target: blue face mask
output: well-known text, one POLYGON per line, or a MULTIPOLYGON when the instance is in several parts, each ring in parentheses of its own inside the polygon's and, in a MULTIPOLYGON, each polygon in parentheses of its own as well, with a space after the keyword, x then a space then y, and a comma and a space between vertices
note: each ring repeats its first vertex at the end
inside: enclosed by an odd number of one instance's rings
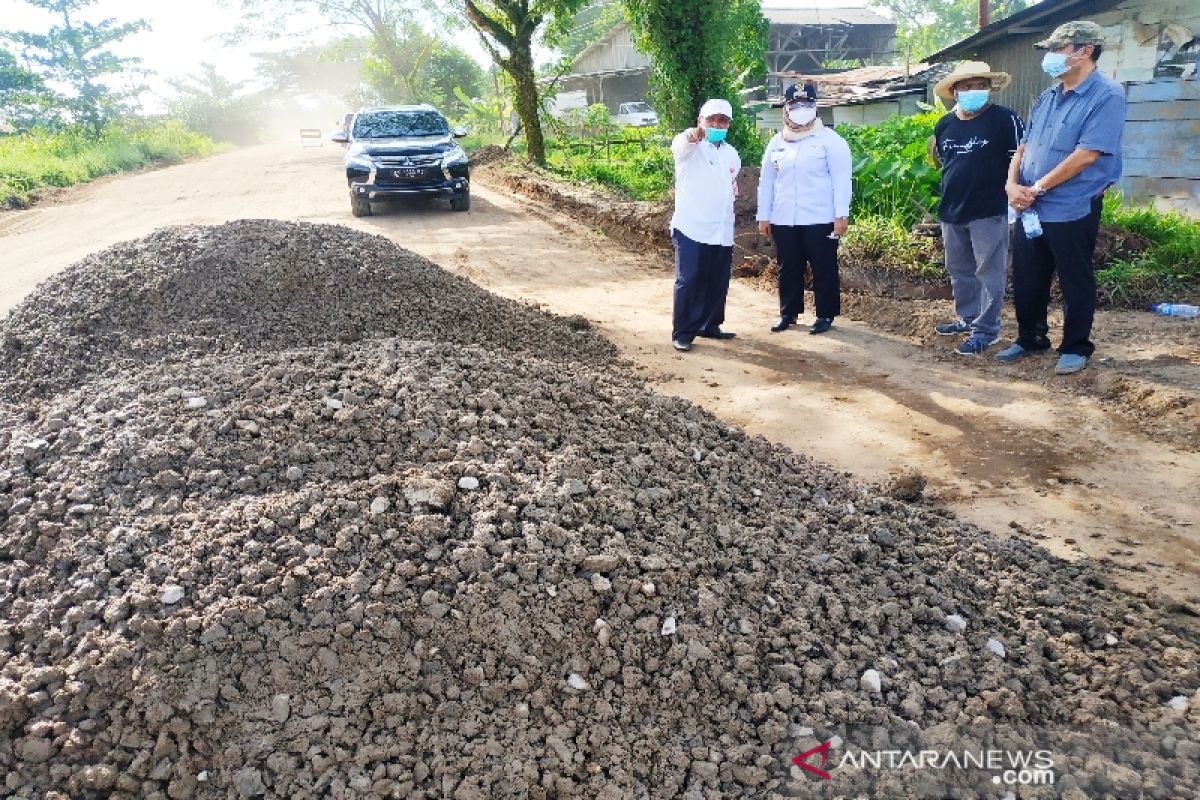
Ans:
POLYGON ((1058 78, 1070 69, 1067 63, 1068 58, 1067 54, 1048 52, 1044 55, 1042 62, 1042 70, 1048 75, 1053 78, 1058 78))
POLYGON ((714 143, 719 143, 725 140, 727 135, 727 129, 710 128, 706 128, 706 137, 709 142, 714 143))
POLYGON ((958 105, 965 113, 974 113, 979 111, 987 104, 990 93, 990 90, 965 90, 957 92, 957 99, 958 105))

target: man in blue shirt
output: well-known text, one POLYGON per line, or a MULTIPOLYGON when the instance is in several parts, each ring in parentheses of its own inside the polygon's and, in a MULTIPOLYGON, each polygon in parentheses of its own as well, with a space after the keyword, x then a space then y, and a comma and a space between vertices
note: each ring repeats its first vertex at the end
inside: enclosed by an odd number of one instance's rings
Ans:
POLYGON ((1013 245, 1013 294, 1018 327, 1017 341, 994 357, 1007 363, 1050 348, 1047 319, 1052 276, 1057 273, 1063 298, 1064 322, 1056 373, 1069 374, 1082 370, 1095 349, 1090 337, 1094 314, 1096 289, 1092 260, 1098 231, 1103 192, 1118 180, 1121 172, 1121 142, 1126 115, 1123 87, 1096 70, 1105 36, 1096 22, 1065 22, 1036 47, 1047 50, 1042 65, 1044 72, 1060 81, 1035 99, 1024 138, 1011 163, 1006 190, 1010 206, 1024 216, 1015 233, 1013 245))

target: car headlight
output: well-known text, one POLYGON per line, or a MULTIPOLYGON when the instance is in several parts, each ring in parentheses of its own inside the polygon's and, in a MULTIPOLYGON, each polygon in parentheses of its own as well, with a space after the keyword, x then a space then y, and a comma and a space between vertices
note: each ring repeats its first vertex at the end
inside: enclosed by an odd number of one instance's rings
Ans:
POLYGON ((374 168, 374 164, 369 159, 361 157, 355 157, 346 160, 345 165, 348 169, 351 168, 357 170, 368 171, 368 172, 374 168))
POLYGON ((468 161, 468 157, 466 151, 460 146, 456 145, 444 152, 442 159, 442 165, 447 166, 454 164, 460 164, 468 161))

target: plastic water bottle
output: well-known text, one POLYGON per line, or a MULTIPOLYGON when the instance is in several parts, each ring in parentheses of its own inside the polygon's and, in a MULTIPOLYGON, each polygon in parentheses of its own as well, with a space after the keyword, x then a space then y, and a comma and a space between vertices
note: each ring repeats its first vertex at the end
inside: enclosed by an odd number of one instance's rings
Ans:
POLYGON ((1200 317, 1200 306, 1183 304, 1165 303, 1159 303, 1150 305, 1150 310, 1166 316, 1173 316, 1185 318, 1195 318, 1200 317))
POLYGON ((1022 225, 1027 238, 1035 238, 1041 236, 1043 232, 1039 217, 1035 211, 1031 210, 1027 210, 1021 214, 1022 225))

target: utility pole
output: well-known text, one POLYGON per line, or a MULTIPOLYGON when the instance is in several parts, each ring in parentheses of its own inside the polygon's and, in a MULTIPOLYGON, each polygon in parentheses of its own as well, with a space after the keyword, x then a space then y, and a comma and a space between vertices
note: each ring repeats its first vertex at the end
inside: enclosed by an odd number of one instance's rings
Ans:
POLYGON ((989 24, 990 4, 989 0, 979 0, 978 7, 978 12, 979 28, 981 29, 985 27, 989 24))

